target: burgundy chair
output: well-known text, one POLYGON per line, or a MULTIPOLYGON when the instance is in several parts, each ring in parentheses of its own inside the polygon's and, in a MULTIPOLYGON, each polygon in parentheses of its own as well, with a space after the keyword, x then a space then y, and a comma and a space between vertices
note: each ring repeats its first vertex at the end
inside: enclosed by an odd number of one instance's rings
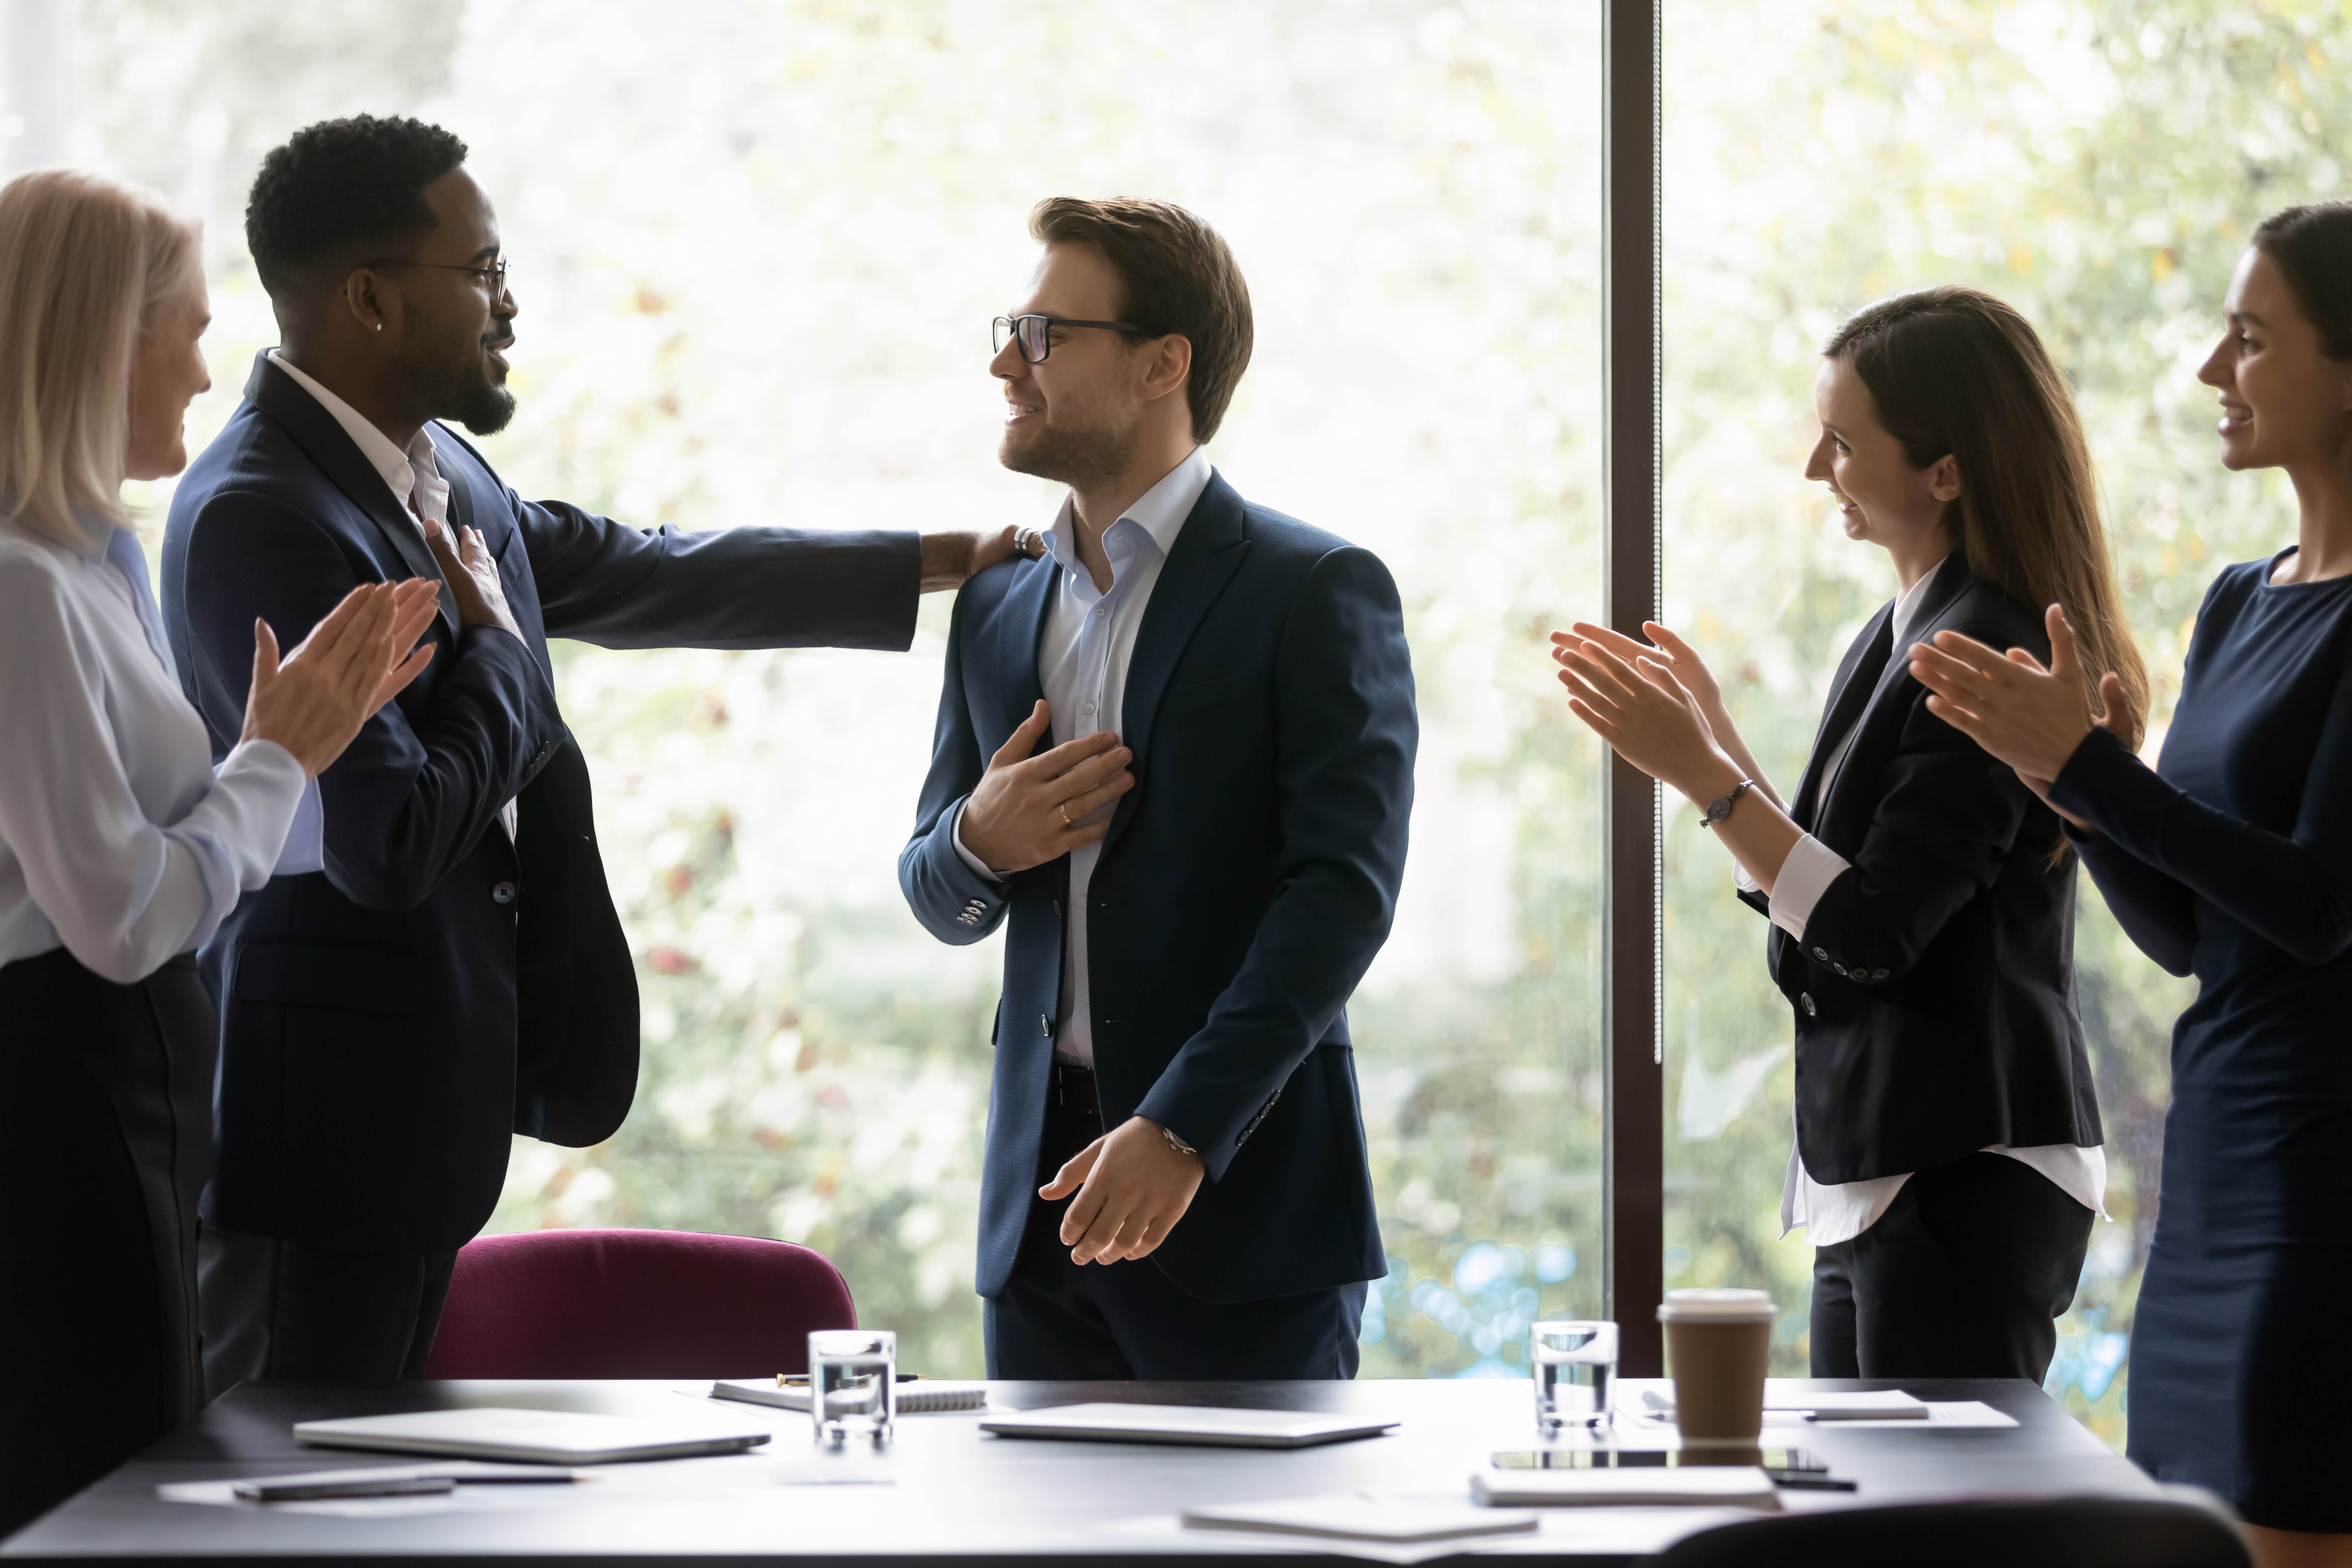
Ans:
POLYGON ((752 1377, 806 1371, 806 1334, 813 1330, 855 1328, 856 1313, 846 1284, 831 1261, 806 1247, 771 1239, 638 1229, 533 1231, 480 1237, 460 1249, 427 1371, 431 1378, 653 1378, 752 1377))

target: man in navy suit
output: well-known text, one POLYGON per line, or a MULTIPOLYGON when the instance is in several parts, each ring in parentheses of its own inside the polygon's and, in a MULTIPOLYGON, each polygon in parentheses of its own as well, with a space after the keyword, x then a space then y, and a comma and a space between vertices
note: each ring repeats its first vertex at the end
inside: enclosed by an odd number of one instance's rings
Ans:
POLYGON ((515 312, 494 213, 454 135, 414 121, 361 117, 310 126, 266 158, 247 207, 247 234, 283 337, 257 361, 243 404, 176 489, 164 543, 164 615, 184 685, 222 752, 238 738, 256 617, 294 637, 357 583, 420 576, 443 583, 436 658, 316 783, 271 882, 242 902, 202 956, 224 1017, 214 1177, 204 1205, 203 1301, 211 1388, 256 1375, 317 1383, 421 1376, 457 1248, 479 1230, 499 1194, 511 1132, 585 1146, 619 1127, 635 1089, 639 1016, 631 961, 598 857, 586 766, 559 712, 546 639, 567 636, 609 647, 908 647, 919 591, 953 586, 1013 547, 971 534, 635 530, 561 502, 525 503, 444 419, 488 435, 511 417, 506 359, 515 312))
POLYGON ((1352 1376, 1366 1281, 1385 1273, 1344 1005, 1387 935, 1404 862, 1418 721, 1398 592, 1379 559, 1340 539, 1243 500, 1203 455, 1251 353, 1248 289, 1224 241, 1192 214, 1163 203, 1052 199, 1031 215, 1043 251, 1024 302, 995 326, 1007 413, 1000 458, 1008 468, 1069 484, 1045 553, 977 574, 957 600, 931 767, 899 873, 910 906, 935 936, 961 945, 1008 926, 983 1175, 978 1270, 991 1376, 1023 1378, 1286 1378, 1352 1376))

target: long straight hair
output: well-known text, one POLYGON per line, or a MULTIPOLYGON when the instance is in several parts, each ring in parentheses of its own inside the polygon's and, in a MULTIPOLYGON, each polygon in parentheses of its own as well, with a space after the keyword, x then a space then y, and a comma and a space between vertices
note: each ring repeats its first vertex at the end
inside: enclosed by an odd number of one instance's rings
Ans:
POLYGON ((0 188, 0 519, 77 549, 96 549, 106 526, 123 521, 121 490, 128 458, 131 365, 142 338, 175 310, 192 308, 202 276, 199 234, 152 194, 88 172, 58 169, 23 174, 0 188))
POLYGON ((2136 751, 2149 710, 2147 672, 2124 615, 2082 426, 2066 386, 2029 321, 2004 301, 1970 287, 1945 286, 1897 295, 1865 307, 1838 329, 1822 353, 1851 364, 1872 395, 1881 424, 1901 443, 1907 462, 1923 470, 1948 455, 1956 458, 1963 492, 1946 507, 1944 526, 1971 571, 2032 609, 2061 605, 2075 636, 2089 702, 2097 709, 2101 676, 2113 672, 2123 685, 2126 712, 2107 715, 2108 727, 2136 751))

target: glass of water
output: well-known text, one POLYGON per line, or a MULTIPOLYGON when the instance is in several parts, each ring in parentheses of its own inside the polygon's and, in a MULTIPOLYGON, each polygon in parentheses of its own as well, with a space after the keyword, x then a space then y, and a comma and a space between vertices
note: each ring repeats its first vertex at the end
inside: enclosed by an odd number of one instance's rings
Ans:
POLYGON ((808 1337, 810 1405, 815 1443, 839 1446, 856 1437, 881 1446, 891 1439, 895 1417, 896 1342, 894 1332, 880 1331, 813 1331, 808 1337))
POLYGON ((1598 1427, 1611 1425, 1611 1387, 1618 1357, 1618 1328, 1613 1322, 1596 1321, 1559 1321, 1534 1323, 1530 1328, 1530 1358, 1534 1379, 1538 1432, 1549 1436, 1567 1427, 1598 1427))

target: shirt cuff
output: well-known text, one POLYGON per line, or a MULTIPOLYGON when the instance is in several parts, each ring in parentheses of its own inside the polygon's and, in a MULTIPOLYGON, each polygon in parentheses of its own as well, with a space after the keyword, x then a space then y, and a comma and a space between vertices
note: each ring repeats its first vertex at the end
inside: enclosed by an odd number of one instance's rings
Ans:
POLYGON ((270 875, 288 876, 314 873, 323 869, 323 805, 317 780, 309 778, 304 784, 287 837, 270 875))
POLYGON ((961 837, 961 820, 969 797, 966 801, 958 804, 951 827, 951 842, 956 854, 967 867, 992 884, 1002 884, 1003 878, 987 867, 967 848, 961 837))
POLYGON ((1850 869, 1850 864, 1809 834, 1801 837, 1785 858, 1769 898, 1769 917, 1773 923, 1799 941, 1803 941, 1806 928, 1818 900, 1838 876, 1850 869))

